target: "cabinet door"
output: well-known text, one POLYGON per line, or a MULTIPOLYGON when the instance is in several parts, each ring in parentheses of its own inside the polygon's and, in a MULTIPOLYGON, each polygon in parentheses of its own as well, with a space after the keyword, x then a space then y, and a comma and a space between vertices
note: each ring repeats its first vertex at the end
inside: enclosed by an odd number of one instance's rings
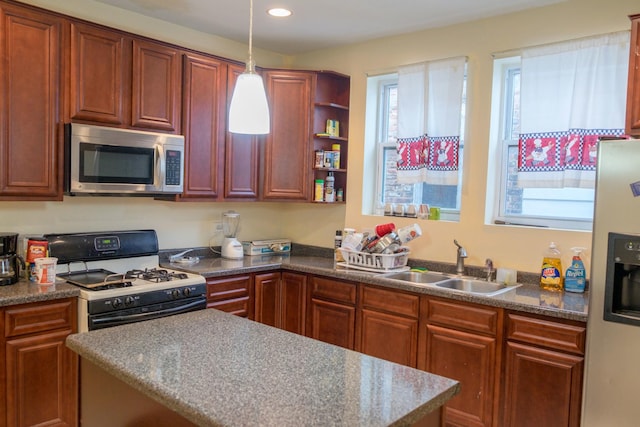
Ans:
MULTIPOLYGON (((259 137, 255 135, 238 134, 226 132, 225 159, 224 192, 224 199, 234 199, 257 200, 259 196, 259 137)), ((245 71, 245 67, 237 65, 229 65, 228 69, 227 92, 227 110, 230 104, 237 77, 245 71)))
POLYGON ((281 302, 281 328, 287 331, 299 334, 304 336, 305 330, 306 296, 306 287, 307 279, 306 275, 288 272, 283 272, 281 286, 282 289, 280 298, 281 302))
POLYGON ((131 75, 130 52, 132 42, 121 33, 80 23, 71 22, 70 94, 69 98, 71 119, 118 125, 123 125, 129 106, 125 101, 131 95, 127 89, 130 85, 131 75))
POLYGON ((493 413, 496 378, 496 338, 479 335, 433 325, 427 325, 427 349, 425 370, 429 372, 460 381, 461 385, 461 393, 447 403, 444 410, 445 425, 460 426, 492 426, 494 417, 493 413))
POLYGON ((77 378, 77 356, 65 346, 65 338, 73 331, 69 330, 62 330, 6 341, 6 378, 7 426, 61 425, 76 426, 77 378))
POLYGON ((311 117, 312 105, 311 100, 312 74, 305 72, 277 71, 267 71, 265 75, 267 95, 269 100, 271 119, 271 132, 266 136, 264 156, 263 185, 262 199, 310 200, 310 177, 312 173, 309 152, 311 133, 311 117))
POLYGON ((640 15, 636 15, 632 17, 632 25, 630 46, 629 72, 628 79, 627 103, 626 116, 626 133, 630 135, 640 136, 640 15))
POLYGON ((61 164, 62 129, 59 125, 59 114, 61 55, 61 35, 62 21, 57 17, 18 7, 1 4, 0 9, 0 59, 0 100, 2 104, 0 110, 0 197, 7 199, 62 200, 61 164))
POLYGON ((256 303, 255 316, 255 321, 268 325, 276 327, 280 327, 281 322, 279 317, 280 315, 280 273, 266 273, 264 274, 257 274, 254 279, 255 287, 255 299, 256 303))
POLYGON ((580 425, 580 417, 582 378, 584 360, 582 356, 571 355, 512 342, 507 342, 505 359, 504 426, 531 427, 543 426, 548 427, 576 427, 580 425))
POLYGON ((417 359, 418 320, 366 309, 362 309, 360 316, 361 325, 359 337, 359 351, 366 354, 411 367, 416 367, 417 359))
POLYGON ((174 48, 157 43, 153 43, 145 40, 134 39, 132 58, 133 67, 132 84, 132 116, 131 125, 135 127, 155 129, 176 133, 180 133, 181 66, 181 52, 174 48))
POLYGON ((254 318, 254 292, 252 278, 250 275, 242 275, 215 279, 211 278, 207 279, 207 308, 213 308, 240 316, 252 319, 254 318))
POLYGON ((307 332, 307 336, 328 343, 340 346, 349 349, 354 349, 355 343, 355 307, 327 301, 312 298, 310 304, 310 318, 311 328, 307 332))
POLYGON ((183 122, 183 127, 185 139, 185 170, 184 189, 182 197, 215 199, 219 197, 224 177, 224 147, 226 107, 226 88, 227 64, 222 61, 195 54, 184 54, 183 122))

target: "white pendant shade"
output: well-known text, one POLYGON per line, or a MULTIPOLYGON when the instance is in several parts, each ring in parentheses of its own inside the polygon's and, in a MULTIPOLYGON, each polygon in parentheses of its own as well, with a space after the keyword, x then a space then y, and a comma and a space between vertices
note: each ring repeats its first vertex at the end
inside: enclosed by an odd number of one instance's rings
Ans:
POLYGON ((270 131, 270 126, 269 109, 262 77, 258 74, 246 72, 238 76, 230 104, 228 126, 229 131, 233 133, 250 134, 268 134, 270 131))

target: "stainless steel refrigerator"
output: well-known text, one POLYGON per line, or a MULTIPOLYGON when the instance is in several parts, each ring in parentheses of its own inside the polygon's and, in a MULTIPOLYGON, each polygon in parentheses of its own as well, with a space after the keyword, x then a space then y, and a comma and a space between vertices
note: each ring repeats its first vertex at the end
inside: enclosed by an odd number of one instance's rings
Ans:
POLYGON ((596 188, 590 281, 590 293, 582 416, 582 427, 640 427, 640 140, 604 140, 599 142, 596 181, 596 188))

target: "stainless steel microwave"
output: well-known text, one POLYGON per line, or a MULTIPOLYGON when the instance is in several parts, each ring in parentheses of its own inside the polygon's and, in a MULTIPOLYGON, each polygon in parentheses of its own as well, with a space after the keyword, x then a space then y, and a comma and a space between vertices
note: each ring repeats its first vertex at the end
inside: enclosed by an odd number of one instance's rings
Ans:
POLYGON ((65 193, 71 195, 146 195, 177 194, 183 192, 184 164, 184 136, 72 123, 65 125, 65 193))

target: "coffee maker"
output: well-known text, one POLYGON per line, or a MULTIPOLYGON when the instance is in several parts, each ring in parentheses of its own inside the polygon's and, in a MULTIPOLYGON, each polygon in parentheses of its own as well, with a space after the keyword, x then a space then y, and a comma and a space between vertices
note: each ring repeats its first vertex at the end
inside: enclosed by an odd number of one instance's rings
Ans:
POLYGON ((17 254, 18 233, 8 233, 0 232, 0 286, 14 284, 18 282, 20 275, 20 268, 25 269, 25 263, 23 258, 17 254))

